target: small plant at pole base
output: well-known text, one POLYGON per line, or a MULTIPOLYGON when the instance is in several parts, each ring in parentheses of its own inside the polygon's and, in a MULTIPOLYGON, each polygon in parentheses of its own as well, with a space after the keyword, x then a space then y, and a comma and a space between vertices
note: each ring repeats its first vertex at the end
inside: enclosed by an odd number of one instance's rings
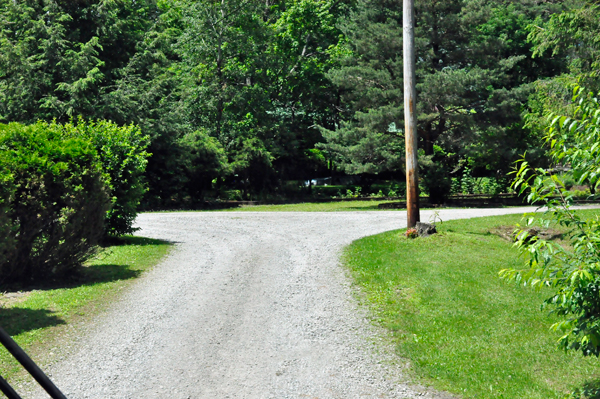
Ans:
POLYGON ((416 229, 417 228, 410 228, 406 230, 405 234, 407 238, 412 239, 416 238, 418 237, 418 233, 416 229))
MULTIPOLYGON (((513 186, 518 193, 527 195, 527 200, 532 204, 538 204, 544 211, 540 216, 530 217, 527 221, 527 226, 517 233, 516 245, 527 259, 524 269, 505 269, 500 272, 501 277, 534 288, 550 287, 554 292, 543 303, 562 319, 550 327, 561 334, 559 344, 563 349, 579 351, 585 356, 600 356, 600 221, 598 217, 584 219, 572 210, 574 194, 568 190, 563 177, 542 169, 532 168, 523 158, 515 172, 516 177, 513 186), (547 227, 551 224, 558 224, 568 229, 568 240, 571 248, 566 248, 538 237, 532 237, 530 226, 537 224, 547 227)), ((574 93, 572 115, 551 115, 548 120, 547 134, 545 139, 550 148, 550 155, 556 165, 571 165, 573 179, 580 185, 589 185, 595 193, 600 183, 600 106, 598 98, 576 86, 574 93)))
POLYGON ((443 222, 443 221, 440 216, 440 212, 439 210, 435 210, 429 220, 429 223, 436 227, 437 223, 439 222, 440 226, 443 222))

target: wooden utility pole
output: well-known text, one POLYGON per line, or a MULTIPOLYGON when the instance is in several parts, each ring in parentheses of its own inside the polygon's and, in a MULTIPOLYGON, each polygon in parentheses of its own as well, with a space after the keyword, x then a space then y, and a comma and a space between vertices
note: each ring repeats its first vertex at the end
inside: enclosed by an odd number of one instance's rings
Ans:
POLYGON ((407 207, 407 227, 414 227, 420 219, 419 212, 417 149, 416 118, 415 58, 414 43, 414 0, 403 0, 403 54, 404 76, 404 95, 405 129, 406 167, 406 179, 407 187, 406 191, 407 207))

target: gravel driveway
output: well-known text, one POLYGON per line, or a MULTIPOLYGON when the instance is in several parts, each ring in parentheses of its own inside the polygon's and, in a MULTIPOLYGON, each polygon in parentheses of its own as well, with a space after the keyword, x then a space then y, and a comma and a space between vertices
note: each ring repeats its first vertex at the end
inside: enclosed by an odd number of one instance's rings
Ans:
MULTIPOLYGON (((71 398, 161 398, 165 399, 228 398, 447 398, 451 396, 403 383, 402 370, 405 365, 377 342, 380 332, 370 324, 363 308, 358 308, 348 276, 338 262, 342 248, 357 238, 406 226, 406 213, 394 211, 376 212, 304 213, 213 212, 209 213, 165 213, 143 214, 138 217, 139 235, 171 241, 177 246, 162 263, 142 278, 89 327, 63 360, 47 368, 56 384, 71 398)), ((524 212, 527 208, 472 210, 441 210, 442 220, 524 212)), ((427 221, 432 213, 425 211, 420 219, 427 221)), ((38 391, 33 397, 47 397, 38 391)))

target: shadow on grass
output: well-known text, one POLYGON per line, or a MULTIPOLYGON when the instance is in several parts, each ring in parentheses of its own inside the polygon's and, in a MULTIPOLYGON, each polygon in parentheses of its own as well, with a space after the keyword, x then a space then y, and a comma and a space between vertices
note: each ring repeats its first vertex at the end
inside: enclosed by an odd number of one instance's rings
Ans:
POLYGON ((52 311, 45 309, 31 309, 14 307, 16 308, 0 308, 0 325, 9 335, 14 336, 29 331, 42 328, 65 324, 65 321, 58 317, 53 315, 52 311))
POLYGON ((463 234, 473 235, 482 236, 486 236, 486 237, 494 235, 497 236, 497 235, 492 233, 489 231, 464 231, 463 234))
MULTIPOLYGON (((357 206, 344 208, 344 209, 349 210, 380 210, 379 206, 377 205, 371 205, 367 206, 357 206)), ((391 210, 403 210, 401 209, 388 209, 391 210)))
POLYGON ((90 285, 115 281, 132 279, 140 276, 142 272, 139 270, 133 269, 128 265, 98 264, 100 265, 94 265, 81 268, 73 280, 73 286, 90 285))
POLYGON ((135 278, 141 276, 141 271, 132 268, 128 265, 98 264, 97 265, 85 266, 80 267, 72 271, 69 275, 25 285, 17 283, 13 284, 0 286, 0 292, 4 291, 9 293, 13 292, 38 290, 42 291, 58 289, 73 288, 83 286, 135 278))
MULTIPOLYGON (((68 275, 60 276, 55 278, 26 285, 21 283, 0 286, 0 292, 10 292, 40 290, 49 290, 65 288, 74 288, 89 285, 136 278, 140 276, 142 272, 140 270, 134 269, 129 265, 103 264, 96 264, 88 266, 81 266, 71 271, 68 275)), ((160 245, 173 245, 176 243, 166 241, 141 237, 126 236, 124 237, 112 238, 108 242, 104 242, 101 247, 106 248, 118 246, 137 246, 160 245)))
POLYGON ((113 246, 126 246, 133 245, 137 246, 160 245, 173 245, 177 243, 177 242, 168 241, 143 237, 131 236, 123 236, 121 237, 111 237, 105 238, 101 244, 101 247, 105 248, 113 246))
POLYGON ((570 398, 577 399, 600 399, 600 379, 588 380, 570 396, 570 398))

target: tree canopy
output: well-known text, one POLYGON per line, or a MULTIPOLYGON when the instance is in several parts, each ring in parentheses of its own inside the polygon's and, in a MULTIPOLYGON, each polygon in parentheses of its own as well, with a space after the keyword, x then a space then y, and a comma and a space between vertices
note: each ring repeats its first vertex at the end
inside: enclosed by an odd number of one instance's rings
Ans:
MULTIPOLYGON (((403 134, 401 1, 397 0, 233 0, 229 1, 147 0, 132 2, 113 0, 0 0, 0 121, 30 123, 40 120, 65 122, 74 117, 110 120, 120 125, 137 124, 149 138, 146 207, 179 206, 196 203, 227 190, 238 190, 246 196, 277 192, 286 181, 312 178, 336 173, 403 177, 403 134)), ((418 131, 422 179, 429 194, 440 199, 448 194, 450 177, 465 173, 501 177, 522 151, 543 162, 537 141, 542 134, 535 121, 549 106, 541 81, 567 75, 594 79, 598 64, 597 7, 578 3, 482 0, 454 0, 439 2, 416 0, 417 29, 418 131)))
MULTIPOLYGON (((537 138, 524 128, 521 115, 536 79, 559 74, 564 61, 540 57, 533 59, 534 48, 527 38, 529 25, 558 11, 561 7, 547 3, 536 5, 528 1, 515 2, 458 0, 435 2, 417 0, 415 38, 417 59, 418 133, 422 158, 421 166, 423 178, 431 191, 445 184, 449 192, 448 177, 464 168, 479 169, 479 173, 503 175, 519 153, 537 145, 537 138)), ((342 122, 334 129, 322 129, 327 142, 323 144, 350 173, 365 172, 376 173, 386 170, 401 170, 403 162, 402 39, 402 1, 360 0, 350 14, 344 17, 341 26, 346 38, 342 45, 345 51, 340 51, 339 67, 333 67, 328 76, 343 92, 344 105, 342 122)))

